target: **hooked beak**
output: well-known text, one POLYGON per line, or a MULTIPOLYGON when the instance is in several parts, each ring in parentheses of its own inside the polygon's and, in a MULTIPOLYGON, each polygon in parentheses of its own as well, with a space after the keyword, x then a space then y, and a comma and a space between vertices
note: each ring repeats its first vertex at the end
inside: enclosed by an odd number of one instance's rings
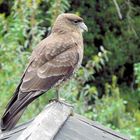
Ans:
POLYGON ((79 27, 84 31, 84 30, 87 31, 88 31, 88 29, 84 22, 80 22, 82 23, 79 23, 79 27))

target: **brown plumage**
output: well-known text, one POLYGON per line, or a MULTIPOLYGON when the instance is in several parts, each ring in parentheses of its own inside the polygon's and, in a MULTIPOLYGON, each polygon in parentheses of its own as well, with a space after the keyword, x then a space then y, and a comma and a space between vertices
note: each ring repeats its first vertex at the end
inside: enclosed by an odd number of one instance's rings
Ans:
POLYGON ((47 91, 52 87, 59 83, 59 84, 63 81, 67 80, 80 65, 82 61, 83 55, 83 41, 82 34, 83 30, 87 30, 87 26, 83 23, 83 19, 78 16, 74 14, 62 14, 60 15, 59 15, 55 22, 50 35, 39 43, 36 48, 33 52, 30 59, 28 66, 25 71, 17 88, 12 99, 11 99, 1 120, 1 130, 3 131, 7 130, 11 130, 16 124, 19 119, 26 108, 32 101, 42 94, 47 91))

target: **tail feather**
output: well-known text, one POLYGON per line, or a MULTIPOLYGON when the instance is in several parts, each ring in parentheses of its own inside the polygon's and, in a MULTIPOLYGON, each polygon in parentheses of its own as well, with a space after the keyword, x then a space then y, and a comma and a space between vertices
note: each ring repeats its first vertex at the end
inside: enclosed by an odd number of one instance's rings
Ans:
POLYGON ((36 91, 25 93, 23 93, 17 90, 17 93, 16 91, 13 97, 10 101, 6 109, 6 110, 1 119, 1 130, 4 131, 8 130, 8 131, 12 129, 16 124, 17 122, 20 118, 24 111, 31 102, 45 92, 37 91, 36 91), (23 96, 20 96, 21 95, 23 96))
POLYGON ((3 131, 7 130, 11 130, 16 124, 17 122, 20 118, 26 108, 30 102, 33 102, 31 101, 35 99, 33 97, 32 99, 33 92, 31 92, 27 94, 25 92, 26 96, 25 97, 19 100, 18 96, 17 98, 18 95, 16 94, 10 101, 10 103, 6 109, 6 110, 1 119, 1 130, 3 131))
POLYGON ((4 131, 9 131, 15 126, 17 122, 20 118, 26 108, 27 107, 24 108, 18 112, 18 113, 13 116, 15 117, 10 117, 10 113, 6 114, 1 120, 1 130, 4 131))

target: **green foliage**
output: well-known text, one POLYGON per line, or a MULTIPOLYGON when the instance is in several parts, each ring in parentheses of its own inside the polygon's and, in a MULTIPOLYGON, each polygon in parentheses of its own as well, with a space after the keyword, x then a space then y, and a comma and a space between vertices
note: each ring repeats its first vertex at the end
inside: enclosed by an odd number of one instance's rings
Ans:
MULTIPOLYGON (((82 16, 89 28, 89 32, 84 34, 85 52, 83 63, 80 69, 71 80, 61 87, 60 92, 62 93, 62 97, 72 103, 75 107, 75 111, 89 118, 99 122, 115 130, 130 136, 132 140, 140 140, 140 62, 140 48, 139 50, 140 43, 139 39, 140 29, 139 27, 140 23, 140 10, 139 1, 121 0, 116 0, 119 8, 122 19, 120 19, 119 13, 113 0, 111 1, 95 1, 91 0, 87 1, 85 0, 81 1, 77 0, 33 0, 8 1, 0 0, 0 9, 2 9, 0 15, 0 86, 1 95, 0 93, 0 116, 4 110, 4 108, 19 82, 27 63, 32 50, 42 38, 46 37, 49 29, 58 15, 66 11, 72 12, 82 16)), ((22 118, 21 122, 29 119, 39 113, 48 102, 52 98, 55 96, 55 90, 51 90, 46 94, 45 94, 29 106, 22 118)))
POLYGON ((135 83, 136 81, 138 91, 140 91, 140 63, 135 63, 134 68, 136 78, 135 83))
POLYGON ((133 134, 135 134, 139 133, 139 128, 138 123, 134 115, 127 111, 127 109, 126 104, 128 103, 127 101, 123 99, 120 95, 120 91, 116 83, 117 83, 117 79, 116 76, 113 76, 112 79, 112 83, 110 84, 106 83, 105 86, 105 93, 104 98, 103 98, 100 100, 96 100, 95 109, 93 109, 93 111, 95 115, 93 115, 94 119, 95 120, 96 120, 103 123, 105 125, 112 128, 113 129, 115 129, 123 133, 124 133, 132 139, 139 139, 139 135, 133 136, 133 134))
POLYGON ((68 10, 70 6, 68 2, 68 0, 50 0, 50 7, 48 11, 48 15, 51 17, 49 19, 51 23, 51 26, 53 24, 56 18, 59 14, 63 13, 67 10, 68 10))

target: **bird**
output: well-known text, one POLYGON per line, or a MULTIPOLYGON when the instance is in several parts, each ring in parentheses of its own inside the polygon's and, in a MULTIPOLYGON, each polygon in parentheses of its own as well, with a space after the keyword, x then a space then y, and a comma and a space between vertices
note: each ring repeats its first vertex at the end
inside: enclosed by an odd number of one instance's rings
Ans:
POLYGON ((89 30, 84 22, 83 18, 75 14, 71 13, 61 13, 56 19, 52 27, 50 35, 41 41, 33 51, 30 58, 27 66, 15 91, 13 96, 9 102, 3 115, 1 119, 1 131, 9 131, 14 128, 16 124, 29 104, 37 98, 46 92, 53 87, 60 85, 64 82, 68 80, 78 69, 82 63, 84 47, 83 42, 83 32, 89 30))

